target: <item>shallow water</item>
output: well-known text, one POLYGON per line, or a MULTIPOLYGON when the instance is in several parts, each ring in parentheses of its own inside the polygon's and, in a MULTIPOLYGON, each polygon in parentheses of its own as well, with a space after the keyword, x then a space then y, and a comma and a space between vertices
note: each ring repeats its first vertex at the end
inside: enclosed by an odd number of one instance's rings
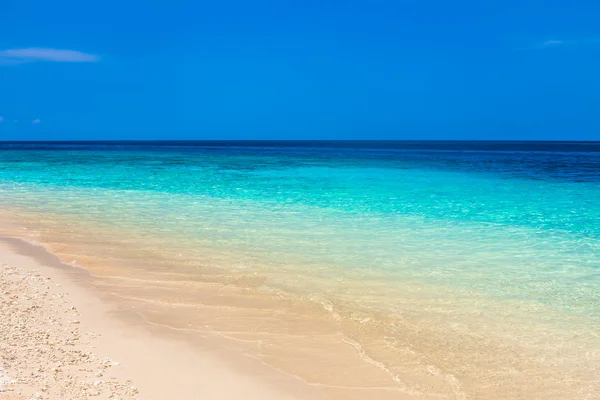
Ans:
POLYGON ((393 397, 397 392, 435 398, 593 398, 600 390, 600 143, 466 143, 432 142, 356 143, 198 143, 0 144, 0 204, 6 233, 27 237, 48 246, 65 260, 87 267, 125 301, 134 302, 149 321, 214 333, 243 344, 243 352, 344 398, 360 398, 367 388, 393 397))

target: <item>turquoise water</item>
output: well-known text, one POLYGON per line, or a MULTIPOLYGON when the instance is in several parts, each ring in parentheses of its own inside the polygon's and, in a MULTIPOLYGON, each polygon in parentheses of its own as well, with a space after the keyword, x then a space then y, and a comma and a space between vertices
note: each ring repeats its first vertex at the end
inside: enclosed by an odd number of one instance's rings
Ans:
POLYGON ((176 235, 187 233, 190 239, 231 242, 253 254, 280 259, 291 253, 302 262, 294 267, 309 269, 314 264, 407 273, 412 277, 442 284, 449 279, 459 286, 481 289, 495 295, 520 296, 596 317, 600 306, 600 159, 598 146, 579 146, 576 151, 564 151, 558 143, 551 151, 536 151, 535 145, 524 151, 505 150, 501 143, 494 150, 462 149, 403 149, 267 147, 70 146, 3 150, 0 161, 0 181, 3 198, 31 208, 100 217, 125 208, 133 223, 154 226, 176 235), (65 197, 51 198, 58 191, 63 191, 65 197))
POLYGON ((543 340, 579 337, 590 347, 598 342, 600 321, 600 143, 202 143, 94 144, 0 144, 0 206, 83 220, 139 232, 139 248, 156 246, 157 242, 141 240, 159 236, 167 259, 185 258, 187 267, 216 267, 230 274, 262 274, 264 287, 307 294, 327 302, 340 299, 367 314, 373 312, 463 326, 474 332, 492 332, 534 346, 546 346, 543 340))

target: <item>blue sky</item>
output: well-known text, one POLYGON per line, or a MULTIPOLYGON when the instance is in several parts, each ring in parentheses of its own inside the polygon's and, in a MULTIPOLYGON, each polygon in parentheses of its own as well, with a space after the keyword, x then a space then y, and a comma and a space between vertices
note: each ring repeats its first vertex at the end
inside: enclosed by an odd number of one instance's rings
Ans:
POLYGON ((65 0, 3 0, 0 9, 0 140, 101 139, 555 139, 600 140, 600 1, 580 1, 415 1, 289 1, 111 0, 97 1, 65 0))

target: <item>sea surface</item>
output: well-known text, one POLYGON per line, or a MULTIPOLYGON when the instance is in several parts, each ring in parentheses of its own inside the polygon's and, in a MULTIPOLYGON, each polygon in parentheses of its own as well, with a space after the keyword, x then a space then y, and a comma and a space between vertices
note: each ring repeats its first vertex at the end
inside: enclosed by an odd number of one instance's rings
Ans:
POLYGON ((133 306, 149 322, 220 337, 224 344, 322 389, 332 398, 361 398, 544 399, 600 399, 600 142, 197 142, 0 142, 0 224, 3 236, 18 236, 45 246, 66 262, 87 268, 97 277, 99 285, 133 306))

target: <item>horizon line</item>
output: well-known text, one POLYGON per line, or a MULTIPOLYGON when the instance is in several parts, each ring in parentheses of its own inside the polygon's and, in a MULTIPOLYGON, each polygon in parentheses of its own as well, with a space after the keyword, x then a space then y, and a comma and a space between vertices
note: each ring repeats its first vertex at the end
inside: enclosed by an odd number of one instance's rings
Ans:
POLYGON ((474 139, 111 139, 107 140, 101 139, 78 139, 72 140, 68 139, 50 140, 6 140, 0 139, 0 143, 143 143, 173 143, 196 142, 244 142, 248 143, 265 142, 368 142, 372 143, 383 142, 451 142, 514 143, 538 142, 553 143, 600 143, 600 140, 555 140, 533 139, 524 140, 474 139))

